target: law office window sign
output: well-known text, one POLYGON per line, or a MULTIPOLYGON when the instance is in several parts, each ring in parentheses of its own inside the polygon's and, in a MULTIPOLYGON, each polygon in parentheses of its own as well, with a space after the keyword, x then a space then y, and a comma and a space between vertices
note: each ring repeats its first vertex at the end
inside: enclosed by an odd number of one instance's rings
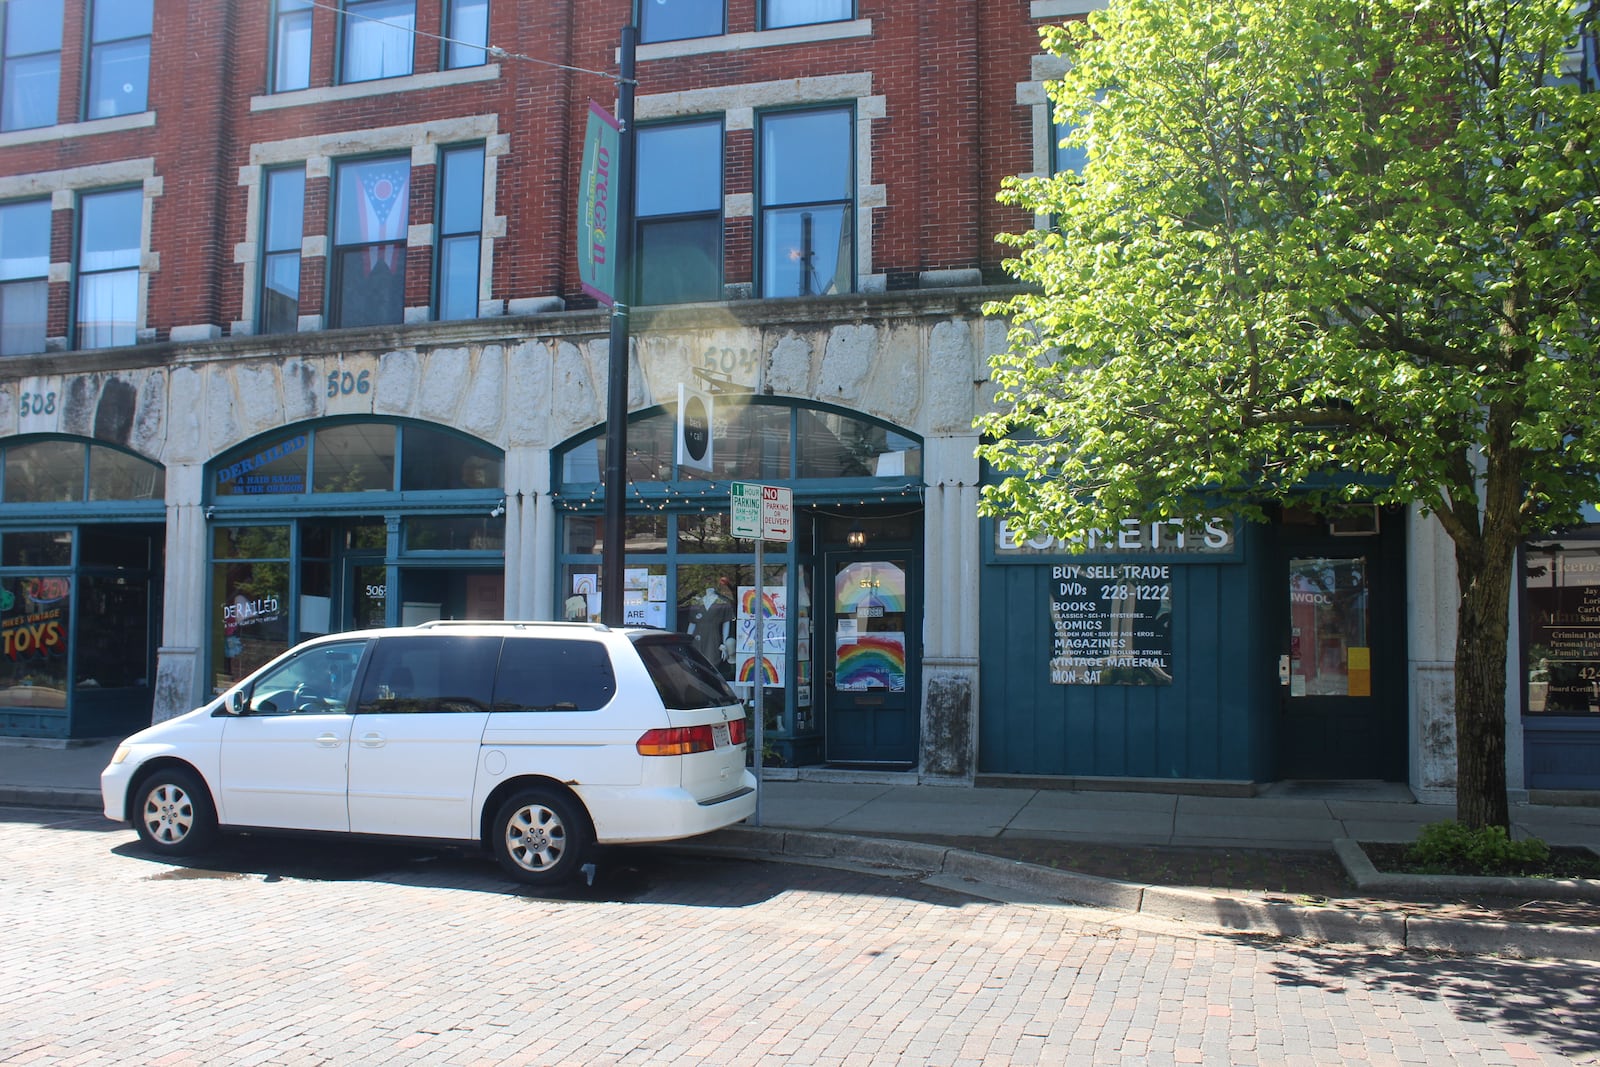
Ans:
POLYGON ((1600 715, 1600 545, 1578 546, 1547 544, 1529 548, 1524 554, 1522 584, 1525 624, 1522 648, 1528 715, 1600 715))

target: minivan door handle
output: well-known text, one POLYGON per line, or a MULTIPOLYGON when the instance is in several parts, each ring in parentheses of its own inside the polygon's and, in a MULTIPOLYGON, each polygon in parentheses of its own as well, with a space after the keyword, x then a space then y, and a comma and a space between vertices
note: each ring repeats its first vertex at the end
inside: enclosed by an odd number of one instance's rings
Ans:
POLYGON ((369 748, 376 748, 383 747, 386 743, 386 739, 383 735, 374 732, 370 732, 361 736, 359 742, 362 747, 369 748))
POLYGON ((320 747, 329 748, 336 748, 340 746, 340 740, 339 736, 331 732, 326 732, 315 737, 316 744, 320 747))

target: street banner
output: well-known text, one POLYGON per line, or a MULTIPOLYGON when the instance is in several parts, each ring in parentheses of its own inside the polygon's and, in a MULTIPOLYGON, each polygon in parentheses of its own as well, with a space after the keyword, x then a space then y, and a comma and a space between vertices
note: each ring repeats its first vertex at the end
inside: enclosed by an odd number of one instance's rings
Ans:
POLYGON ((612 229, 612 221, 617 213, 613 199, 619 162, 620 125, 608 111, 591 100, 583 150, 577 225, 577 251, 582 289, 605 305, 614 305, 617 288, 615 266, 618 236, 612 229))

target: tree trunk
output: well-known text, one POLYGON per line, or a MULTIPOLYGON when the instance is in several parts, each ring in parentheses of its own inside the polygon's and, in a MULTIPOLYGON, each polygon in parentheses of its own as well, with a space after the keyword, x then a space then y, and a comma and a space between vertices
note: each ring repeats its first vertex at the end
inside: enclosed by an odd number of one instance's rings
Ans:
POLYGON ((1454 665, 1455 688, 1457 820, 1472 829, 1490 825, 1509 828, 1506 765, 1506 670, 1509 598, 1515 550, 1482 553, 1470 564, 1457 552, 1460 601, 1454 665))

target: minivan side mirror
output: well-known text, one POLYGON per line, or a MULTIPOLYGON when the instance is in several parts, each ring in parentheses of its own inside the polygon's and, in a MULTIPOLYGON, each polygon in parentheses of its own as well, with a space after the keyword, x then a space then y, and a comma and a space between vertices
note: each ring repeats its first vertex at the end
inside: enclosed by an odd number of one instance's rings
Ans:
POLYGON ((244 696, 242 691, 237 690, 231 695, 230 709, 234 715, 244 715, 244 696))

